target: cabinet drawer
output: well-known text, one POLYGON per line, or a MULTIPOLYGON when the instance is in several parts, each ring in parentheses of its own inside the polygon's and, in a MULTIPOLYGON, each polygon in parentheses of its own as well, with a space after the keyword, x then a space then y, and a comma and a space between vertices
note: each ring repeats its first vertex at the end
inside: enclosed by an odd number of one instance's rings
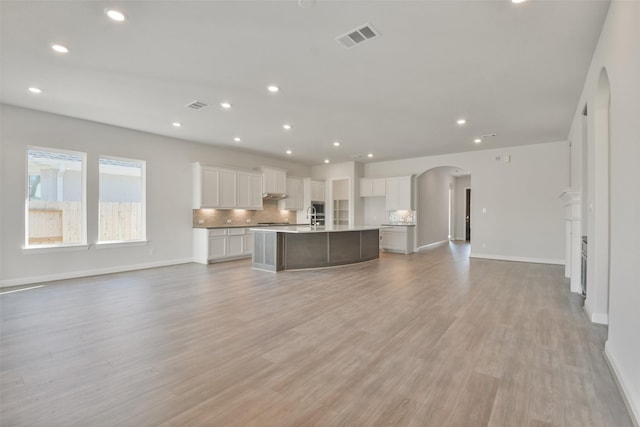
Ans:
POLYGON ((227 234, 230 235, 244 235, 245 233, 245 229, 243 228, 229 228, 231 229, 227 229, 227 234))
POLYGON ((227 233, 227 229, 210 229, 209 232, 209 236, 225 236, 227 233))

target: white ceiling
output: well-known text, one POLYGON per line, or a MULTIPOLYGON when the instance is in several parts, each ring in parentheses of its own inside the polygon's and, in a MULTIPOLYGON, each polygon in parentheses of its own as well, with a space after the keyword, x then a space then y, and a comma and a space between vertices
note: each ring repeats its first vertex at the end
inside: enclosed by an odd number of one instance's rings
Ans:
POLYGON ((350 160, 375 161, 566 140, 587 69, 610 2, 595 0, 533 0, 517 5, 508 0, 476 1, 316 1, 312 7, 301 8, 297 1, 13 1, 1 0, 1 102, 221 146, 240 147, 309 164, 350 160), (334 38, 368 22, 381 33, 380 37, 346 50, 334 38), (104 15, 105 7, 117 7, 127 12, 127 21, 115 23, 104 15), (183 107, 196 99, 211 105, 196 112, 183 107), (50 49, 52 43, 64 44, 71 51, 63 56, 50 49), (479 145, 472 143, 475 136, 497 133, 479 145), (265 87, 275 82, 282 90, 271 95, 265 87), (44 91, 36 96, 26 90, 35 85, 44 91), (228 100, 234 107, 225 111, 218 104, 228 100), (455 123, 461 116, 469 121, 464 127, 455 123), (291 132, 281 129, 285 121, 293 125, 291 132), (170 124, 176 120, 183 124, 179 130, 170 124), (234 135, 243 138, 239 144, 233 141, 234 135), (341 142, 339 149, 333 146, 334 139, 341 142))

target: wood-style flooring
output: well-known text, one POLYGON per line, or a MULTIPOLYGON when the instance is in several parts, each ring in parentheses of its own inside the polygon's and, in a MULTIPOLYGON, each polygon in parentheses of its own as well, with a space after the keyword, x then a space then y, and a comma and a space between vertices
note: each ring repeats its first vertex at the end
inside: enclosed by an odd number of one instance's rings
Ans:
POLYGON ((2 426, 503 426, 571 426, 624 427, 632 425, 602 354, 607 329, 589 323, 579 296, 569 293, 562 266, 468 259, 469 245, 455 242, 410 255, 382 254, 380 259, 357 265, 313 271, 289 271, 276 274, 251 269, 249 259, 212 265, 192 264, 48 283, 45 287, 1 295, 0 397, 2 426))

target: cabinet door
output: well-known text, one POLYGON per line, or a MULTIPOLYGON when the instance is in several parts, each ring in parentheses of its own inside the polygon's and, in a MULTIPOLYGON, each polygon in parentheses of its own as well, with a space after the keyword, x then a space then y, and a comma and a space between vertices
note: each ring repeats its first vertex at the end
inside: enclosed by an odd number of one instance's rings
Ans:
POLYGON ((224 208, 237 208, 237 175, 235 171, 227 170, 220 170, 220 206, 224 208))
POLYGON ((299 210, 303 209, 303 200, 304 196, 303 191, 303 183, 302 179, 290 177, 286 179, 287 186, 286 191, 287 197, 279 202, 279 208, 282 209, 295 210, 299 210))
POLYGON ((238 172, 237 175, 237 204, 238 208, 249 209, 251 206, 251 192, 250 173, 238 172))
POLYGON ((412 210, 412 198, 411 177, 395 177, 386 179, 386 210, 412 210))
POLYGON ((237 234, 239 235, 231 235, 227 236, 227 256, 231 257, 235 256, 239 256, 243 254, 244 233, 243 235, 237 234))
POLYGON ((391 231, 386 231, 382 230, 382 248, 387 250, 400 251, 406 251, 407 242, 406 239, 406 233, 395 232, 391 231))
POLYGON ((263 185, 262 181, 263 179, 262 175, 258 174, 250 174, 249 177, 249 203, 248 207, 251 209, 262 210, 263 208, 263 200, 262 195, 263 185))
POLYGON ((216 236, 214 237, 209 237, 209 250, 208 259, 213 260, 223 258, 227 256, 227 245, 226 241, 227 237, 225 236, 216 236))
POLYGON ((311 201, 315 201, 324 202, 325 200, 325 181, 311 180, 311 201))
POLYGON ((386 179, 382 178, 371 179, 372 186, 371 184, 371 195, 377 197, 386 195, 386 179))
POLYGON ((363 197, 369 197, 373 196, 373 180, 368 178, 362 178, 360 181, 360 196, 363 197))
POLYGON ((200 195, 201 199, 200 207, 205 208, 216 208, 220 206, 220 195, 219 191, 220 173, 217 169, 202 167, 200 175, 200 195))
POLYGON ((254 240, 254 234, 252 231, 248 231, 247 234, 244 235, 244 239, 243 254, 248 255, 252 254, 253 252, 254 240))

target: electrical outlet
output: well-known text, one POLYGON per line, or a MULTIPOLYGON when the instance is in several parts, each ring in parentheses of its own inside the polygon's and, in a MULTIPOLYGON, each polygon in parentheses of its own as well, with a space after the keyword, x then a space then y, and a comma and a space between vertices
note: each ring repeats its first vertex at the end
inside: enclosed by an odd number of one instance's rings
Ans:
POLYGON ((227 224, 228 222, 228 224, 232 222, 232 220, 231 219, 227 219, 226 222, 227 224))
POLYGON ((246 219, 246 223, 251 223, 251 219, 246 219))
POLYGON ((198 224, 204 224, 204 220, 200 219, 199 221, 198 219, 198 224))

